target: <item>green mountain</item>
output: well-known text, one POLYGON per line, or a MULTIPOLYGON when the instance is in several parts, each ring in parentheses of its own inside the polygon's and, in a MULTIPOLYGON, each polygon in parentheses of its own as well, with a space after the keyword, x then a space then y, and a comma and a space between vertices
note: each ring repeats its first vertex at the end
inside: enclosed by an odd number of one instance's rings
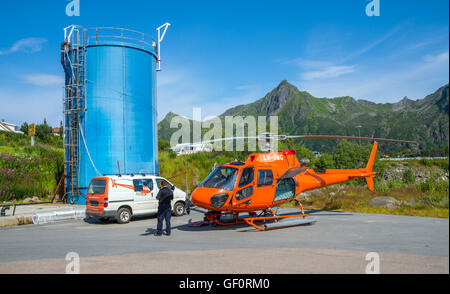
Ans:
MULTIPOLYGON (((227 116, 266 116, 277 115, 279 127, 284 134, 295 135, 306 135, 310 134, 323 135, 360 135, 366 137, 379 137, 412 140, 419 142, 419 150, 425 150, 436 148, 448 148, 449 132, 449 85, 447 84, 425 98, 414 101, 406 97, 396 103, 376 103, 364 100, 357 100, 351 97, 318 98, 305 91, 299 91, 295 86, 284 80, 274 89, 264 97, 250 104, 240 105, 227 110, 220 116, 222 120, 227 116), (358 131, 357 126, 361 126, 358 131)), ((332 140, 302 140, 303 144, 310 149, 329 153, 337 141, 332 140)), ((177 129, 170 129, 170 119, 176 114, 170 113, 159 124, 160 139, 170 140, 170 136, 177 129)), ((403 149, 403 145, 390 143, 379 146, 386 152, 403 149)))

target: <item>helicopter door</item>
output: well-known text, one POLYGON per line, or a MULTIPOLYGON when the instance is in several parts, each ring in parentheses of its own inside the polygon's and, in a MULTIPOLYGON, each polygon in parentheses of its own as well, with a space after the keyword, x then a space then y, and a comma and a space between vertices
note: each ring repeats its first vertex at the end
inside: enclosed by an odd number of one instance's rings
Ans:
POLYGON ((295 196, 295 186, 296 188, 295 182, 293 178, 286 178, 278 180, 274 200, 274 202, 276 202, 288 199, 296 197, 295 196))
POLYGON ((273 172, 271 169, 258 169, 257 174, 257 180, 256 187, 258 198, 258 200, 259 198, 261 203, 266 203, 272 201, 271 196, 272 198, 275 192, 275 184, 273 172))
POLYGON ((254 168, 252 167, 247 167, 243 169, 238 185, 238 190, 235 197, 236 201, 239 202, 244 205, 248 205, 252 202, 248 198, 252 196, 254 192, 253 184, 254 178, 254 168))

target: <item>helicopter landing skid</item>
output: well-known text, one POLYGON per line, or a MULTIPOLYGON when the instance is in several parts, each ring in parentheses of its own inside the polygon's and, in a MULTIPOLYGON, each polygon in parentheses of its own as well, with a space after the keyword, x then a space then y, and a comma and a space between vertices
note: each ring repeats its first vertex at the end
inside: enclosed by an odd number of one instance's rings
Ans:
POLYGON ((202 221, 190 224, 191 227, 198 227, 206 225, 221 226, 228 226, 240 224, 248 224, 261 231, 271 230, 303 225, 312 224, 316 222, 316 218, 306 218, 310 215, 304 213, 303 207, 299 201, 296 201, 297 206, 299 206, 301 210, 301 214, 285 215, 278 215, 272 210, 274 209, 264 210, 258 217, 256 212, 249 212, 247 217, 239 217, 239 212, 218 212, 210 211, 205 214, 204 221, 202 221), (263 222, 259 225, 255 224, 255 222, 263 222), (269 224, 265 222, 269 220, 269 224))
POLYGON ((287 215, 281 215, 283 216, 277 215, 271 208, 270 210, 271 216, 245 218, 244 221, 248 224, 261 231, 264 231, 278 229, 296 226, 311 224, 315 223, 317 220, 314 218, 307 218, 309 214, 305 214, 302 205, 299 201, 295 200, 297 206, 299 206, 301 210, 301 214, 287 215), (259 222, 263 222, 262 226, 254 224, 255 221, 259 222), (271 221, 275 222, 266 224, 266 221, 271 221))
POLYGON ((248 224, 261 231, 265 231, 269 230, 278 229, 302 225, 311 224, 316 222, 316 218, 305 218, 309 215, 305 214, 297 214, 295 215, 279 216, 273 215, 275 216, 263 217, 245 218, 244 221, 248 224), (256 221, 262 221, 265 223, 257 226, 254 222, 256 221), (266 224, 265 221, 269 221, 274 219, 274 222, 266 224), (283 220, 286 219, 286 221, 283 220))

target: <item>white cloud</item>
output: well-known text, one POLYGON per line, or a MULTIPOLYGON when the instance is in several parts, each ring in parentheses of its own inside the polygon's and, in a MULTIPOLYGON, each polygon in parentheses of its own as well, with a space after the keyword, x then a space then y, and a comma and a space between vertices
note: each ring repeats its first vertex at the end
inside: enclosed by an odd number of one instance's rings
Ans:
POLYGON ((333 65, 335 66, 329 66, 320 70, 316 71, 311 71, 302 73, 301 76, 304 80, 323 79, 330 78, 334 78, 347 74, 353 73, 355 70, 354 66, 339 66, 333 65))
POLYGON ((432 65, 440 64, 449 63, 449 51, 447 51, 436 55, 428 54, 424 56, 424 58, 425 64, 432 65))
POLYGON ((362 55, 376 47, 390 38, 394 35, 405 26, 407 25, 406 23, 402 23, 402 24, 396 26, 385 34, 379 38, 372 42, 366 46, 359 49, 351 53, 341 60, 340 62, 343 63, 347 62, 349 60, 353 59, 362 55))
POLYGON ((18 52, 33 53, 41 51, 42 49, 43 44, 47 42, 47 39, 43 38, 37 38, 31 37, 33 38, 27 38, 21 39, 17 41, 9 48, 5 50, 0 50, 0 55, 3 55, 10 54, 18 52))
POLYGON ((449 81, 449 52, 446 51, 435 54, 428 54, 423 56, 405 66, 400 67, 396 64, 386 64, 381 68, 375 69, 371 67, 361 68, 358 72, 357 76, 353 75, 345 76, 338 78, 326 80, 304 80, 293 82, 295 84, 310 92, 314 96, 321 97, 351 96, 357 99, 364 99, 380 103, 392 102, 397 102, 405 96, 415 100, 424 98, 427 95, 432 93, 449 81))
POLYGON ((25 83, 37 86, 52 86, 59 85, 63 86, 65 81, 63 77, 62 76, 47 74, 30 74, 21 77, 23 81, 25 83))

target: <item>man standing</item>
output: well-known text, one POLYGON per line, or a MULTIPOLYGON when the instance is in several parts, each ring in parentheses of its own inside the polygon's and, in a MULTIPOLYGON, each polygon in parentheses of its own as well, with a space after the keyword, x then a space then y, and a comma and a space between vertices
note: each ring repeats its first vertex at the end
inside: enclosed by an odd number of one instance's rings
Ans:
POLYGON ((171 231, 171 226, 170 222, 172 210, 171 209, 171 200, 173 200, 173 191, 167 186, 169 186, 167 182, 163 180, 161 183, 161 188, 156 197, 157 200, 159 200, 158 212, 158 216, 157 231, 154 236, 161 236, 162 234, 163 221, 166 220, 166 235, 170 237, 171 231))

